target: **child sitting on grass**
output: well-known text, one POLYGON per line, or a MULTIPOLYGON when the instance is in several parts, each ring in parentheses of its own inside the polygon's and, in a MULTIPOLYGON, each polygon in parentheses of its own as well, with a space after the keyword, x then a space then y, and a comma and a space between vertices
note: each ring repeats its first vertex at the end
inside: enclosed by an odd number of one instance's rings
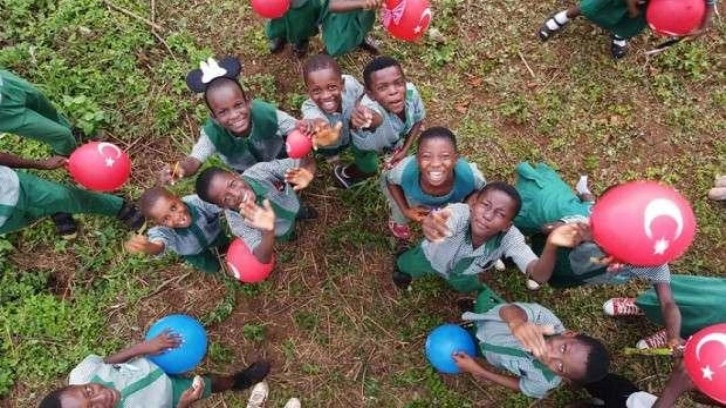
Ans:
POLYGON ((323 0, 321 16, 322 39, 325 47, 324 52, 333 57, 341 56, 358 48, 375 55, 380 52, 368 35, 373 27, 376 17, 376 10, 383 4, 383 0, 323 0))
POLYGON ((291 0, 289 9, 282 17, 270 20, 265 27, 265 34, 268 39, 268 44, 269 52, 274 54, 282 51, 287 43, 291 43, 294 56, 300 58, 304 58, 307 52, 309 44, 309 39, 317 35, 319 31, 318 26, 322 10, 320 0, 291 0))
POLYGON ((416 247, 408 250, 398 257, 393 275, 394 283, 400 288, 407 288, 412 279, 432 275, 440 275, 458 292, 478 291, 487 288, 478 280, 478 274, 484 272, 503 256, 510 257, 522 272, 536 278, 550 275, 554 266, 557 247, 571 247, 580 243, 583 226, 575 223, 563 226, 554 230, 547 240, 546 247, 539 259, 527 245, 522 234, 512 223, 521 206, 520 196, 513 186, 500 182, 494 182, 487 185, 475 194, 470 203, 451 204, 442 210, 432 212, 424 218, 423 229, 426 239, 416 247))
POLYGON ((146 235, 136 234, 125 243, 125 248, 131 253, 142 253, 150 255, 159 255, 169 251, 177 254, 194 267, 208 273, 216 273, 221 269, 216 249, 224 253, 229 242, 222 230, 220 222, 221 208, 203 201, 197 195, 190 195, 180 198, 162 187, 154 187, 145 191, 138 201, 139 208, 146 218, 156 224, 146 235))
POLYGON ((375 174, 378 170, 378 154, 390 155, 386 160, 386 168, 390 168, 404 158, 418 136, 425 116, 424 104, 415 86, 411 83, 407 82, 399 62, 391 57, 381 56, 370 62, 363 71, 365 94, 351 115, 351 136, 354 145, 365 157, 355 164, 345 166, 339 165, 334 168, 336 179, 341 187, 349 188, 356 183, 375 174))
POLYGON ((286 157, 285 144, 285 136, 298 126, 302 127, 295 118, 277 109, 274 105, 255 99, 249 100, 237 78, 241 71, 241 66, 238 60, 231 58, 226 58, 218 62, 211 58, 202 64, 202 68, 190 72, 187 78, 187 84, 192 91, 204 94, 204 100, 210 112, 210 118, 205 122, 200 131, 200 137, 192 150, 191 154, 173 166, 167 166, 162 173, 162 181, 173 182, 183 177, 190 177, 197 173, 204 161, 216 152, 223 162, 240 173, 256 163, 286 157))
POLYGON ((215 167, 204 170, 197 178, 195 189, 201 199, 224 209, 228 224, 233 234, 243 240, 258 261, 265 265, 273 261, 273 248, 275 239, 286 240, 293 238, 295 221, 316 218, 317 212, 310 207, 302 206, 295 192, 306 188, 314 177, 315 163, 311 158, 304 158, 301 166, 297 167, 294 160, 288 159, 259 163, 246 170, 242 175, 215 167), (287 183, 292 184, 292 189, 287 183))
POLYGON ((391 209, 391 215, 388 225, 391 232, 397 239, 408 240, 411 234, 408 224, 410 220, 420 224, 432 209, 443 207, 450 203, 464 202, 472 193, 480 190, 486 183, 484 177, 475 164, 459 157, 455 136, 449 129, 442 127, 434 127, 426 130, 420 135, 416 154, 403 159, 382 177, 382 189, 391 209))
POLYGON ((195 379, 167 374, 144 356, 159 354, 167 349, 179 346, 180 338, 171 332, 165 332, 150 340, 145 341, 111 356, 103 358, 96 355, 90 355, 71 371, 69 378, 69 385, 48 394, 41 402, 40 408, 74 408, 78 407, 111 408, 117 407, 138 408, 189 408, 196 401, 227 390, 243 390, 263 380, 270 371, 270 364, 263 360, 254 363, 245 369, 233 375, 208 374, 195 379))
POLYGON ((606 376, 609 368, 609 356, 602 342, 588 336, 570 331, 566 331, 561 321, 549 310, 538 304, 530 303, 512 303, 498 305, 486 311, 468 312, 462 315, 462 320, 474 322, 475 334, 481 353, 488 363, 497 369, 509 371, 513 376, 500 374, 481 365, 471 356, 461 352, 454 352, 453 357, 457 365, 462 371, 522 393, 529 397, 542 398, 551 390, 559 386, 563 379, 582 384, 600 380, 606 376))

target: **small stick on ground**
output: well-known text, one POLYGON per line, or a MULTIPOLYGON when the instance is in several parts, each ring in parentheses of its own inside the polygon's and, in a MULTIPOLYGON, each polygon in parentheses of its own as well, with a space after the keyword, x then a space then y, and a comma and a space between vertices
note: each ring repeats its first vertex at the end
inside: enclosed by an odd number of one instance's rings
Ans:
POLYGON ((142 22, 146 24, 155 30, 160 31, 160 32, 164 30, 161 26, 153 22, 126 9, 119 6, 113 4, 107 0, 102 0, 105 5, 112 9, 142 22))
POLYGON ((518 51, 518 55, 524 64, 526 68, 530 74, 534 79, 537 79, 535 74, 527 62, 523 55, 520 51, 518 51))

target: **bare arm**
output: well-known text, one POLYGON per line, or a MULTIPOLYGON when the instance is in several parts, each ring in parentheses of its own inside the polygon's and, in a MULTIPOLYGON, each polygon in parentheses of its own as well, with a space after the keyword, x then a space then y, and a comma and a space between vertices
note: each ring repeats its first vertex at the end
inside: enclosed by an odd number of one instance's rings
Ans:
POLYGON ((668 335, 669 343, 671 347, 679 345, 683 341, 680 336, 681 324, 681 314, 679 309, 673 298, 671 287, 669 283, 656 283, 654 286, 661 307, 661 311, 668 335))
POLYGON ((354 11, 364 9, 369 10, 377 8, 381 6, 383 0, 339 0, 335 1, 332 1, 329 6, 329 10, 332 12, 341 12, 354 11))
POLYGON ((258 245, 253 251, 255 258, 260 262, 264 264, 268 264, 272 261, 274 250, 274 242, 275 238, 274 229, 270 231, 262 231, 262 237, 261 241, 258 245))
POLYGON ((10 153, 0 152, 0 164, 12 168, 45 170, 49 170, 59 168, 67 164, 67 159, 60 156, 55 156, 42 160, 26 159, 10 153))
POLYGON ((134 234, 129 240, 124 243, 124 248, 130 253, 142 253, 150 255, 157 255, 164 251, 165 245, 163 242, 153 242, 149 240, 147 236, 139 234, 134 234))
POLYGON ((552 275, 556 261, 557 247, 567 247, 571 248, 577 246, 584 240, 590 237, 589 224, 577 222, 562 225, 552 230, 548 236, 545 246, 538 260, 533 261, 526 267, 526 274, 539 283, 543 283, 549 280, 552 275))
POLYGON ((170 331, 166 331, 151 340, 144 341, 103 359, 104 363, 109 364, 120 364, 140 356, 157 354, 167 349, 174 348, 180 344, 180 337, 170 331))
POLYGON ((684 393, 694 388, 694 386, 690 378, 686 372, 682 360, 673 370, 667 382, 663 392, 652 407, 653 408, 669 408, 674 406, 677 399, 684 393))
POLYGON ((502 375, 488 370, 471 357, 464 353, 455 352, 452 357, 455 361, 458 367, 463 371, 472 374, 473 376, 482 378, 516 391, 520 391, 520 379, 517 377, 502 375))

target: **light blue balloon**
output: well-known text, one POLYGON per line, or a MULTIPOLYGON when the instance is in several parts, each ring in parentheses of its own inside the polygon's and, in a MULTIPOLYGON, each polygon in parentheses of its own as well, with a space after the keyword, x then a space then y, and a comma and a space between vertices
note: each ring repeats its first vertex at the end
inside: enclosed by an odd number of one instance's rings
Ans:
POLYGON ((460 371, 452 357, 453 352, 463 352, 472 357, 476 355, 476 347, 473 336, 460 326, 455 324, 444 324, 431 331, 427 338, 425 345, 425 353, 428 360, 437 371, 447 374, 458 374, 460 371))
POLYGON ((160 354, 153 356, 146 357, 157 365, 165 372, 172 375, 181 374, 192 370, 199 364, 206 354, 207 346, 207 336, 206 331, 199 321, 194 318, 187 315, 179 314, 165 316, 150 327, 146 335, 145 339, 150 340, 156 337, 167 329, 180 336, 181 342, 178 347, 165 351, 160 354))

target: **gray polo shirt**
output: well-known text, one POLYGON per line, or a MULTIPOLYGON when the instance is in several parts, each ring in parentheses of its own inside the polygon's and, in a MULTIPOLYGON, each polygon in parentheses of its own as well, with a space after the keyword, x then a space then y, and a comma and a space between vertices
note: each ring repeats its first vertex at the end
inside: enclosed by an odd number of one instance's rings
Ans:
POLYGON ((220 223, 220 216, 222 209, 213 204, 202 201, 197 195, 189 195, 182 198, 182 201, 190 207, 190 213, 196 212, 196 216, 193 216, 193 224, 202 236, 203 241, 193 232, 191 227, 180 229, 176 229, 163 226, 156 226, 148 230, 148 237, 151 242, 160 242, 164 244, 164 252, 170 251, 182 256, 199 254, 208 248, 218 237, 222 231, 220 223))

